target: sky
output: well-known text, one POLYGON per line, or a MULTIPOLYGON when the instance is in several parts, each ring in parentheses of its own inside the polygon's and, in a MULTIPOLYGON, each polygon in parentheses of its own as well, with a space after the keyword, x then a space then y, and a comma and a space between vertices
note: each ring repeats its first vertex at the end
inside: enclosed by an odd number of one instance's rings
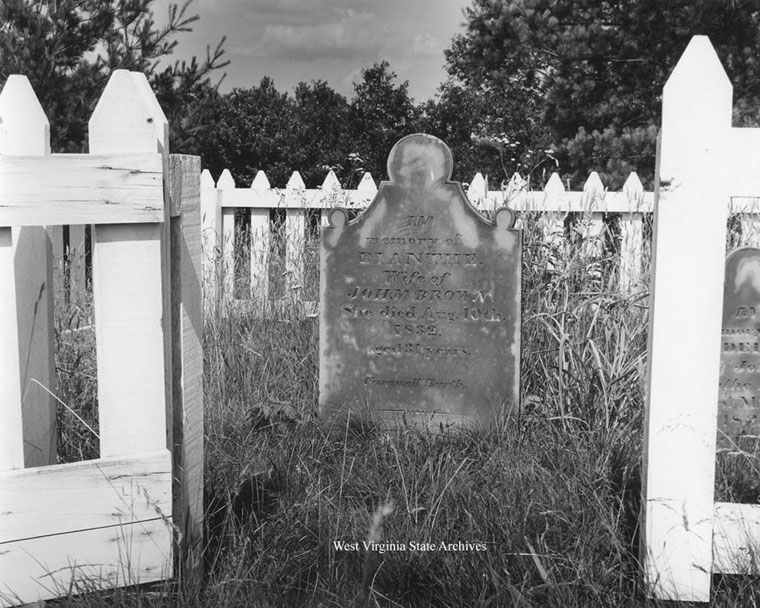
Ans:
MULTIPOLYGON (((190 33, 179 33, 173 59, 205 58, 207 45, 214 47, 226 34, 225 57, 232 62, 224 70, 227 74, 220 91, 258 85, 262 77, 271 76, 278 91, 291 93, 300 81, 324 80, 334 89, 350 99, 354 94, 353 83, 361 80, 361 70, 385 59, 389 61, 391 70, 397 74, 399 83, 408 80, 410 95, 417 103, 431 99, 440 83, 446 79, 443 50, 449 46, 453 35, 464 32, 464 8, 472 4, 467 0, 194 0, 187 11, 200 17, 190 33)), ((157 25, 166 24, 169 0, 155 0, 152 5, 157 25)))

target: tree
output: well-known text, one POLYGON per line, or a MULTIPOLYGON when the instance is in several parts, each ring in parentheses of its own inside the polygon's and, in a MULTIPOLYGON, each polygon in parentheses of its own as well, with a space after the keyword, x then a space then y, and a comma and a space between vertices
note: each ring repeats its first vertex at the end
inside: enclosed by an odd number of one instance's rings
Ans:
MULTIPOLYGON (((450 78, 482 97, 499 93, 522 101, 524 112, 515 107, 506 117, 513 126, 522 120, 540 121, 546 128, 562 174, 579 186, 592 169, 600 170, 608 185, 618 188, 631 170, 636 170, 645 182, 651 182, 654 168, 655 136, 659 122, 662 86, 693 34, 708 34, 734 85, 738 111, 737 121, 753 125, 758 119, 760 65, 756 59, 760 44, 760 13, 756 0, 708 1, 681 0, 665 3, 653 0, 475 0, 467 12, 467 32, 455 38, 446 54, 450 78)), ((538 150, 548 145, 544 138, 530 145, 538 150)))
POLYGON ((224 53, 222 46, 224 42, 224 37, 212 54, 209 47, 204 63, 200 64, 194 56, 190 62, 178 62, 152 75, 151 82, 153 89, 170 125, 170 134, 171 150, 176 153, 201 155, 201 146, 200 133, 209 126, 209 118, 220 98, 218 89, 223 77, 214 84, 211 80, 210 73, 229 63, 219 61, 224 53))
POLYGON ((172 98, 174 102, 169 113, 176 123, 181 117, 185 94, 199 94, 201 89, 212 89, 207 76, 212 70, 223 67, 221 43, 204 63, 177 64, 158 72, 158 60, 171 54, 177 43, 174 38, 177 33, 188 31, 198 17, 187 15, 188 0, 180 7, 171 4, 168 24, 162 28, 157 28, 150 8, 151 0, 4 0, 0 5, 0 85, 13 73, 23 74, 28 77, 51 124, 51 146, 54 151, 83 151, 86 146, 86 124, 112 71, 120 68, 143 71, 157 86, 159 97, 172 98))
POLYGON ((229 93, 220 97, 208 117, 200 139, 203 166, 218 176, 225 168, 229 169, 238 184, 250 185, 259 170, 265 170, 272 185, 281 187, 285 185, 293 170, 291 155, 293 148, 293 125, 295 114, 294 104, 287 94, 278 92, 269 77, 264 77, 258 86, 245 89, 235 88, 229 93))
POLYGON ((350 104, 350 130, 353 152, 361 158, 364 169, 370 172, 376 180, 385 178, 387 158, 393 145, 403 136, 414 133, 419 129, 420 109, 416 107, 408 94, 408 81, 395 85, 396 74, 390 70, 389 62, 385 60, 361 71, 361 82, 354 83, 355 95, 350 104))
POLYGON ((308 188, 320 186, 328 171, 333 169, 344 187, 355 187, 365 171, 370 171, 376 180, 384 178, 388 153, 398 139, 419 129, 421 112, 408 96, 408 83, 395 84, 395 76, 386 61, 362 71, 362 81, 354 84, 356 93, 350 103, 323 81, 300 82, 292 95, 278 92, 272 80, 266 76, 257 87, 235 89, 224 95, 209 95, 198 103, 198 114, 203 116, 192 136, 192 153, 201 154, 203 164, 215 177, 228 168, 238 184, 250 184, 259 170, 265 171, 272 187, 284 187, 294 171, 299 171, 308 188))
POLYGON ((545 154, 542 148, 534 153, 533 147, 539 146, 539 142, 549 142, 547 131, 536 117, 537 113, 528 111, 527 101, 522 104, 494 89, 480 90, 458 84, 450 80, 442 84, 435 99, 428 102, 424 107, 422 130, 440 138, 451 148, 454 158, 454 179, 466 183, 479 171, 498 183, 498 179, 507 180, 516 172, 526 176, 554 166, 553 158, 545 154), (519 115, 518 121, 510 119, 519 115))
POLYGON ((351 168, 348 162, 348 156, 351 152, 348 129, 350 107, 346 98, 335 91, 323 81, 312 81, 311 85, 302 82, 296 87, 294 100, 295 110, 294 132, 293 136, 295 148, 291 153, 294 170, 298 170, 309 188, 321 185, 327 172, 332 169, 343 184, 349 184, 351 177, 351 168))

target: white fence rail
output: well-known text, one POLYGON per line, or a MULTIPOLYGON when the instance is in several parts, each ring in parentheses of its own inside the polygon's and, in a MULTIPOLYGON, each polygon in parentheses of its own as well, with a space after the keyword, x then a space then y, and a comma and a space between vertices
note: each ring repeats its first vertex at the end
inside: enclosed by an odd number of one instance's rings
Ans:
MULTIPOLYGON (((207 169, 202 174, 201 199, 205 247, 205 277, 216 287, 214 293, 225 300, 252 299, 263 305, 275 300, 286 300, 303 306, 307 315, 313 312, 315 298, 302 297, 305 265, 309 263, 307 248, 307 225, 320 225, 324 211, 336 207, 361 211, 371 202, 378 189, 370 174, 365 174, 356 189, 342 189, 333 171, 329 173, 320 188, 306 189, 298 171, 294 173, 284 189, 271 188, 265 173, 260 171, 248 188, 237 187, 229 171, 225 170, 216 183, 207 169), (283 297, 278 297, 270 284, 270 264, 277 263, 271 258, 274 212, 278 215, 284 250, 280 264, 284 280, 283 297), (235 283, 244 274, 243 288, 235 283), (248 234, 243 240, 239 236, 241 231, 248 234)), ((547 240, 565 238, 565 220, 568 213, 582 214, 584 219, 583 240, 589 244, 600 241, 606 214, 618 214, 618 248, 620 252, 619 287, 626 292, 639 288, 644 277, 642 265, 644 222, 653 210, 653 194, 645 191, 637 175, 632 173, 619 193, 607 191, 596 172, 592 172, 581 192, 566 191, 558 174, 554 174, 542 191, 528 191, 519 175, 515 175, 504 190, 489 190, 486 179, 478 172, 466 190, 470 201, 485 214, 505 204, 519 213, 538 213, 544 216, 543 229, 547 240)))

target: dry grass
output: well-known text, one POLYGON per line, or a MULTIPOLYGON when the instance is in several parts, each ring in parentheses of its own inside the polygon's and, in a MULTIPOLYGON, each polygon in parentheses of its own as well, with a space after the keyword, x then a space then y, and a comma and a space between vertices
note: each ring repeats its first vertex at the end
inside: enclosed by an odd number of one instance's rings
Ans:
MULTIPOLYGON (((103 606, 441 606, 594 607, 659 605, 643 596, 637 562, 639 491, 648 294, 645 287, 619 295, 613 221, 596 238, 581 238, 591 229, 582 216, 570 227, 582 236, 573 245, 547 241, 542 217, 528 214, 521 217, 525 230, 522 385, 523 403, 521 417, 482 435, 462 433, 441 439, 409 428, 388 432, 371 421, 352 418, 341 428, 327 428, 316 421, 318 321, 284 314, 262 321, 251 307, 215 305, 207 308, 204 336, 204 386, 206 409, 206 495, 208 528, 205 581, 92 594, 60 601, 62 605, 103 606), (360 543, 369 536, 388 543, 406 543, 408 549, 366 553, 360 543), (484 549, 440 550, 440 542, 482 544, 484 549), (410 542, 434 544, 438 550, 409 550, 410 542), (340 550, 334 542, 359 543, 358 551, 340 550)), ((61 331, 60 379, 74 408, 86 415, 94 402, 91 384, 64 369, 93 373, 88 348, 61 331)), ((715 577, 713 606, 751 606, 760 602, 760 592, 750 578, 715 577)), ((67 422, 60 442, 74 455, 86 452, 92 442, 67 422)), ((732 488, 758 478, 744 468, 720 470, 719 487, 732 488)))

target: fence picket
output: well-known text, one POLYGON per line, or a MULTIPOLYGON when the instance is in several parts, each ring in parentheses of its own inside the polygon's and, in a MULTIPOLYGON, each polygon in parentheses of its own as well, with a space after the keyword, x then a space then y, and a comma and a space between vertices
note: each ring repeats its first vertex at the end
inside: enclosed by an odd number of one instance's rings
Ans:
MULTIPOLYGON (((235 215, 236 209, 232 207, 222 207, 221 212, 221 225, 218 229, 221 240, 221 277, 222 295, 224 299, 234 299, 235 287, 235 215)), ((225 169, 217 181, 217 188, 223 197, 226 191, 233 191, 235 187, 235 182, 229 170, 225 169)))
POLYGON ((221 224, 221 208, 219 204, 219 193, 210 172, 206 169, 201 173, 200 196, 202 240, 202 251, 203 277, 205 297, 209 298, 216 302, 220 296, 219 289, 219 259, 221 251, 221 240, 219 231, 221 224))
MULTIPOLYGON (((162 289, 161 224, 114 225, 97 225, 93 231, 93 301, 96 331, 101 457, 117 456, 167 447, 166 403, 167 399, 164 332, 170 333, 169 319, 164 316, 162 289)), ((113 73, 89 121, 90 149, 91 153, 137 152, 165 152, 167 143, 164 114, 156 115, 156 108, 148 99, 152 95, 143 74, 118 70, 113 73)))
POLYGON ((599 175, 596 171, 592 171, 584 184, 581 200, 583 215, 580 222, 580 235, 582 239, 582 250, 584 257, 601 258, 604 247, 604 228, 603 216, 605 189, 599 175))
POLYGON ((305 213, 303 209, 288 209, 286 213, 285 226, 286 255, 285 272, 286 300, 294 305, 299 303, 303 285, 304 277, 303 273, 304 269, 304 246, 306 238, 305 231, 305 213))
MULTIPOLYGON (((250 250, 250 297, 262 311, 266 310, 269 292, 269 275, 270 223, 270 210, 266 208, 251 208, 250 227, 250 237, 251 241, 250 250)), ((251 185, 251 189, 259 191, 265 191, 270 189, 270 182, 263 171, 259 171, 251 185)), ((289 186, 293 182, 297 187, 298 181, 293 179, 297 173, 290 177, 289 186)))
MULTIPOLYGON (((55 373, 53 331, 54 286, 51 241, 45 229, 40 226, 13 227, 12 247, 15 270, 15 292, 17 299, 19 360, 21 364, 19 379, 21 394, 25 466, 29 467, 53 464, 56 460, 56 404, 49 391, 55 391, 55 373), (32 381, 33 379, 42 384, 47 391, 32 381)), ((8 79, 0 95, 0 154, 9 155, 50 156, 49 122, 26 76, 11 75, 8 79)), ((58 234, 62 231, 59 225, 52 231, 58 234)))
POLYGON ((623 186, 623 192, 628 199, 630 211, 621 215, 619 224, 620 232, 620 258, 619 289, 624 294, 632 292, 639 284, 641 278, 643 243, 643 215, 641 210, 644 193, 643 186, 637 174, 633 172, 629 176, 623 186))
POLYGON ((646 586, 656 598, 709 602, 713 552, 714 484, 718 392, 728 198, 733 181, 733 166, 721 156, 727 147, 732 115, 732 87, 707 36, 694 36, 664 86, 660 151, 658 155, 658 192, 667 191, 667 203, 656 202, 648 354, 648 390, 644 454, 641 558, 646 586), (715 179, 715 167, 721 167, 721 179, 715 179))
POLYGON ((321 189, 326 192, 332 192, 336 191, 341 190, 341 186, 339 181, 336 175, 332 169, 330 169, 323 182, 321 186, 321 189))
POLYGON ((373 194, 377 192, 377 186, 370 172, 365 172, 362 177, 357 187, 357 191, 362 193, 373 194))
POLYGON ((543 244, 547 254, 547 270, 556 270, 556 264, 552 261, 556 251, 561 251, 566 245, 565 233, 565 221, 568 211, 563 212, 553 211, 563 207, 561 202, 565 197, 566 191, 559 175, 555 172, 551 176, 544 188, 544 208, 553 209, 542 214, 543 244))
POLYGON ((479 210, 492 210, 492 206, 489 206, 489 202, 487 197, 488 193, 488 185, 486 180, 480 172, 477 172, 470 183, 469 187, 466 194, 469 201, 479 210))

